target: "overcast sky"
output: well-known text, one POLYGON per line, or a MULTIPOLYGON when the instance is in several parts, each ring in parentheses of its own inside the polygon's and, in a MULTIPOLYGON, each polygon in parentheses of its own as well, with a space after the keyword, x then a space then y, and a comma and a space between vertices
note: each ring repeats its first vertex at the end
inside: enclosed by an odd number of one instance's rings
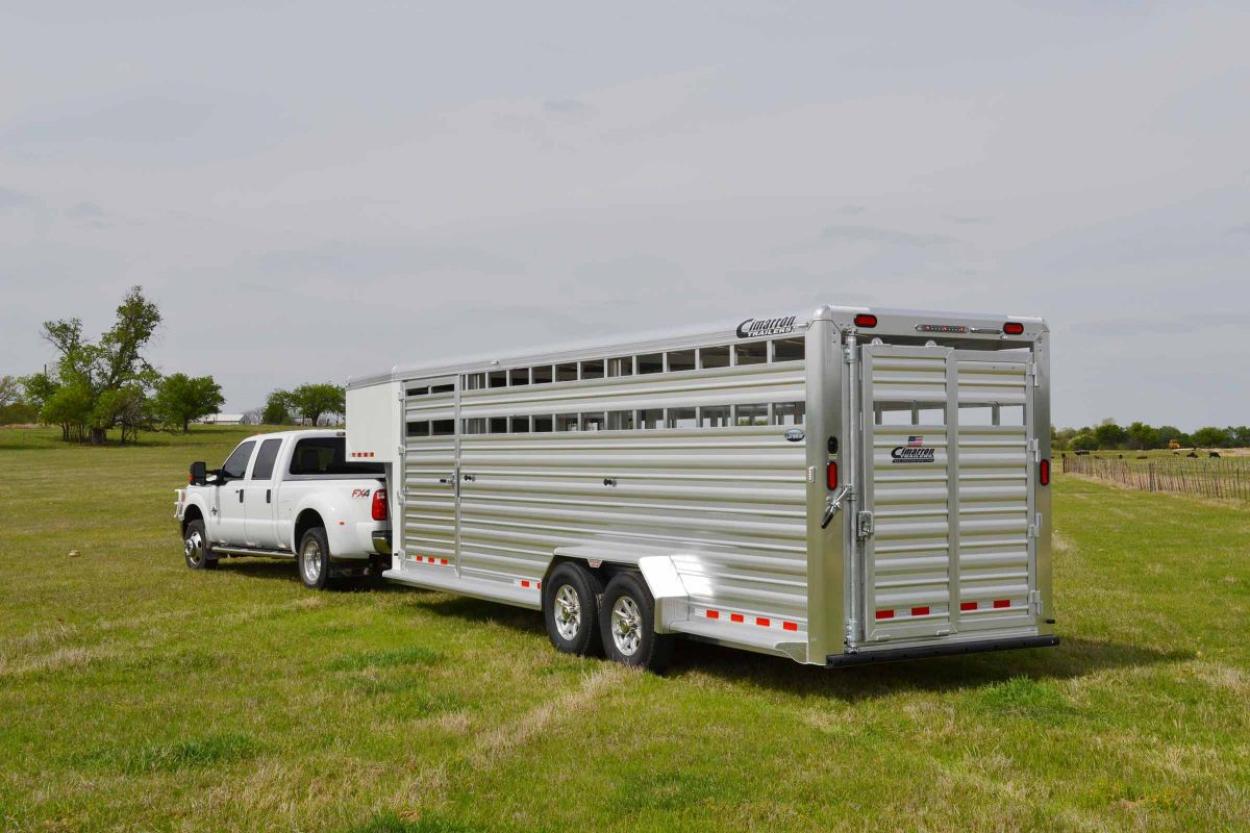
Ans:
POLYGON ((173 2, 9 3, 0 12, 0 373, 26 374, 54 357, 38 335, 41 320, 77 315, 98 333, 128 286, 141 283, 166 316, 150 354, 163 370, 215 375, 235 412, 260 405, 271 388, 374 372, 399 363, 731 318, 792 313, 827 302, 1045 315, 1054 329, 1054 422, 1079 425, 1107 417, 1191 426, 1250 422, 1250 4, 1122 2, 925 3, 336 3, 216 2, 178 13, 173 2))

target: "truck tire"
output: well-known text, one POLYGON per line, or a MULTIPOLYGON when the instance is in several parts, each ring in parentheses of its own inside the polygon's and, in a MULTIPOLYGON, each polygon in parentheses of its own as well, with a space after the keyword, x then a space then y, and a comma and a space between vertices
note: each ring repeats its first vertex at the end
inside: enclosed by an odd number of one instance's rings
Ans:
POLYGON ((184 531, 184 557, 187 567, 194 570, 215 569, 218 563, 217 559, 211 556, 211 547, 208 541, 203 520, 196 519, 188 523, 184 531))
POLYGON ((670 659, 675 636, 655 633, 655 604, 650 592, 639 575, 632 572, 624 572, 616 575, 606 586, 600 611, 600 622, 603 644, 609 658, 627 665, 645 668, 656 673, 662 672, 670 659))
POLYGON ((330 586, 330 551, 325 530, 321 527, 312 527, 303 533, 297 558, 298 571, 303 584, 309 588, 324 590, 330 586))
POLYGON ((603 656, 603 648, 599 620, 599 603, 604 590, 601 581, 585 567, 573 562, 565 562, 557 565, 543 582, 543 613, 548 635, 553 646, 559 651, 580 656, 603 656))

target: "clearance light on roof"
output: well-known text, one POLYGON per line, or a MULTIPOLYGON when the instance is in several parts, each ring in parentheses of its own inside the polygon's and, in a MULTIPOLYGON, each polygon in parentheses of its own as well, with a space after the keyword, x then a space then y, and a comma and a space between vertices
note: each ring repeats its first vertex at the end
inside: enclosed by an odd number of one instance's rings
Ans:
POLYGON ((1008 322, 1003 325, 1003 333, 1007 335, 1022 335, 1024 332, 1024 325, 1019 322, 1008 322))
POLYGON ((865 313, 860 313, 855 316, 854 323, 857 327, 868 328, 875 328, 878 323, 878 319, 876 315, 865 313))

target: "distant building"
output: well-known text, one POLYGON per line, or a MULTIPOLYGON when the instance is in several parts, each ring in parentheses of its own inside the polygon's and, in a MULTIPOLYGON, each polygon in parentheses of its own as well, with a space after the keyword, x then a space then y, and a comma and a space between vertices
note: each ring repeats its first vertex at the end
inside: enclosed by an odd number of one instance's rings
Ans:
POLYGON ((230 414, 218 413, 212 415, 206 416, 197 421, 203 424, 230 425, 238 425, 244 422, 244 414, 230 414))

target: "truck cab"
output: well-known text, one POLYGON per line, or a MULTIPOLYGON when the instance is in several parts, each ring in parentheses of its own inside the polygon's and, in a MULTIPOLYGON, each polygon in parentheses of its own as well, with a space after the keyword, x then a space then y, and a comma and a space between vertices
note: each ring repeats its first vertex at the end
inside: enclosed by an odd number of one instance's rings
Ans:
POLYGON ((185 561, 191 569, 214 569, 221 558, 253 556, 297 559, 301 579, 308 587, 325 588, 337 577, 381 572, 391 566, 389 509, 383 465, 347 458, 344 431, 300 430, 251 436, 239 443, 219 468, 210 470, 203 461, 191 464, 188 487, 176 490, 175 514, 183 540, 185 561))

